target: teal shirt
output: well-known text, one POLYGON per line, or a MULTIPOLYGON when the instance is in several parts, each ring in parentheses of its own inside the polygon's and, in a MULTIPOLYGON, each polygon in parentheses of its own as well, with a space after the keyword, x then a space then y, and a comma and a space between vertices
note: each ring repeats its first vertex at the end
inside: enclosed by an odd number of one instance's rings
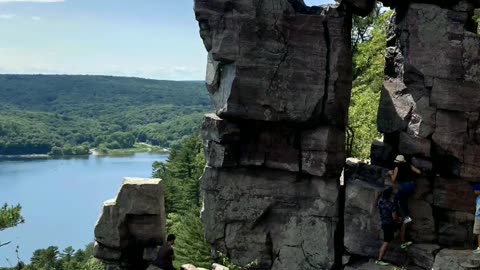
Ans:
POLYGON ((476 203, 476 211, 475 216, 476 218, 480 218, 480 196, 477 196, 476 203))

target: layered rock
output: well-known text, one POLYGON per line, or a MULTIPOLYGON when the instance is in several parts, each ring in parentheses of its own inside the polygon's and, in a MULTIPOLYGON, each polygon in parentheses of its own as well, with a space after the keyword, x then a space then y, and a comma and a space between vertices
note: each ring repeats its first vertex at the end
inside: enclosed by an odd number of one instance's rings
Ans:
POLYGON ((95 227, 95 237, 94 256, 107 264, 107 269, 138 270, 148 268, 148 259, 144 260, 144 253, 147 254, 147 251, 163 244, 166 230, 166 217, 164 205, 164 189, 160 179, 151 179, 125 178, 121 188, 116 198, 112 200, 105 202, 102 213, 95 227))
POLYGON ((399 7, 396 18, 391 21, 395 23, 395 31, 390 33, 388 53, 386 71, 387 75, 382 96, 378 122, 379 131, 385 134, 385 140, 396 152, 425 161, 415 165, 434 171, 429 177, 432 187, 429 198, 425 201, 435 208, 439 242, 447 246, 470 246, 472 216, 467 214, 474 211, 475 200, 471 189, 474 181, 479 181, 480 173, 480 142, 477 135, 479 124, 480 78, 477 74, 480 48, 480 37, 472 31, 477 30, 471 16, 477 3, 473 1, 450 1, 436 4, 412 3, 407 7, 399 7))
MULTIPOLYGON (((414 165, 425 172, 416 178, 417 190, 415 196, 409 201, 413 222, 410 235, 425 256, 414 259, 410 253, 408 265, 430 270, 436 257, 434 269, 462 269, 459 263, 465 261, 472 251, 451 251, 443 248, 472 248, 474 239, 472 232, 475 207, 475 197, 472 191, 473 184, 480 182, 480 141, 478 135, 480 124, 479 116, 480 86, 479 68, 480 38, 476 33, 477 28, 472 19, 474 9, 479 7, 478 1, 431 1, 427 0, 397 1, 382 1, 396 9, 396 14, 392 19, 387 45, 385 77, 378 116, 378 130, 384 134, 384 140, 375 142, 372 146, 372 166, 365 165, 370 171, 379 166, 391 168, 394 155, 403 154, 414 165)), ((374 200, 376 192, 389 184, 389 176, 368 178, 357 176, 368 172, 356 165, 356 173, 347 177, 346 220, 352 220, 355 228, 360 228, 360 232, 346 226, 345 243, 348 254, 375 258, 381 243, 378 213, 368 204, 374 200)), ((396 260, 401 254, 394 249, 391 261, 405 264, 396 260)), ((358 269, 369 266, 361 262, 358 269)))
POLYGON ((213 245, 214 249, 230 256, 234 264, 245 265, 257 260, 259 269, 331 269, 335 262, 335 249, 341 248, 341 243, 336 247, 334 239, 338 228, 339 200, 338 182, 345 159, 345 128, 351 88, 351 58, 350 43, 351 17, 343 8, 329 7, 308 7, 298 0, 261 1, 195 0, 195 13, 201 29, 200 33, 208 53, 207 86, 212 98, 216 114, 206 116, 203 127, 207 165, 202 181, 204 197, 204 210, 202 216, 208 241, 213 245))

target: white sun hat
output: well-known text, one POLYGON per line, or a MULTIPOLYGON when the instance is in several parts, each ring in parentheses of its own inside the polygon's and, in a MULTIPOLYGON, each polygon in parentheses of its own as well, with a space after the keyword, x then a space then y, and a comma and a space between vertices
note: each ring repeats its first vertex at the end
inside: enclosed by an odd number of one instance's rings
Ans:
POLYGON ((398 163, 402 162, 406 162, 405 157, 402 155, 397 155, 396 159, 395 157, 395 162, 398 163))

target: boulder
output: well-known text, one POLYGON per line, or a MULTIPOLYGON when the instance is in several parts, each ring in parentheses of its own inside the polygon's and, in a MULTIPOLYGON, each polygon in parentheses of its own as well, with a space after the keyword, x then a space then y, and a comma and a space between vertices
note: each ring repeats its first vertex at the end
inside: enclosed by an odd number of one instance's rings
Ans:
POLYGON ((427 139, 420 137, 410 135, 405 132, 401 132, 400 135, 398 150, 399 152, 404 154, 411 155, 426 157, 431 157, 431 141, 427 139))
POLYGON ((435 244, 414 244, 409 248, 408 252, 410 257, 412 261, 412 264, 428 270, 432 269, 434 262, 436 254, 440 251, 441 247, 435 244))
POLYGON ((214 263, 212 266, 212 270, 229 270, 229 268, 225 267, 225 266, 214 263))
POLYGON ((197 269, 194 265, 190 264, 185 264, 181 266, 181 270, 197 270, 197 269))
POLYGON ((164 205, 164 188, 160 179, 125 178, 121 188, 116 198, 105 203, 102 214, 99 219, 95 228, 95 237, 96 243, 94 247, 94 256, 99 259, 112 262, 112 267, 125 264, 128 265, 124 269, 145 269, 147 266, 143 258, 144 249, 148 247, 154 247, 163 244, 166 227, 166 217, 164 205))
POLYGON ((435 261, 432 269, 437 270, 463 270, 466 269, 460 265, 472 261, 476 261, 480 260, 480 255, 476 254, 472 254, 472 250, 456 250, 444 249, 439 252, 435 258, 435 261))
POLYGON ((414 106, 415 102, 412 96, 403 92, 406 88, 405 84, 402 81, 395 79, 384 81, 378 113, 377 126, 379 131, 386 134, 401 131, 406 129, 411 116, 412 109, 414 106))

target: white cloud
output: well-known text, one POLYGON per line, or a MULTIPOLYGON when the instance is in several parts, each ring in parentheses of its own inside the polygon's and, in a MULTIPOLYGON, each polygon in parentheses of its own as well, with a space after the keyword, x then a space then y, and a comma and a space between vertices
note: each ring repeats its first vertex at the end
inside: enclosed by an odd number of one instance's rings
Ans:
POLYGON ((35 21, 40 21, 41 19, 41 17, 36 16, 32 16, 31 19, 35 21))
POLYGON ((14 14, 0 14, 0 19, 12 19, 17 16, 14 14))
POLYGON ((0 3, 17 3, 21 2, 38 3, 54 3, 65 2, 65 0, 0 0, 0 3))

